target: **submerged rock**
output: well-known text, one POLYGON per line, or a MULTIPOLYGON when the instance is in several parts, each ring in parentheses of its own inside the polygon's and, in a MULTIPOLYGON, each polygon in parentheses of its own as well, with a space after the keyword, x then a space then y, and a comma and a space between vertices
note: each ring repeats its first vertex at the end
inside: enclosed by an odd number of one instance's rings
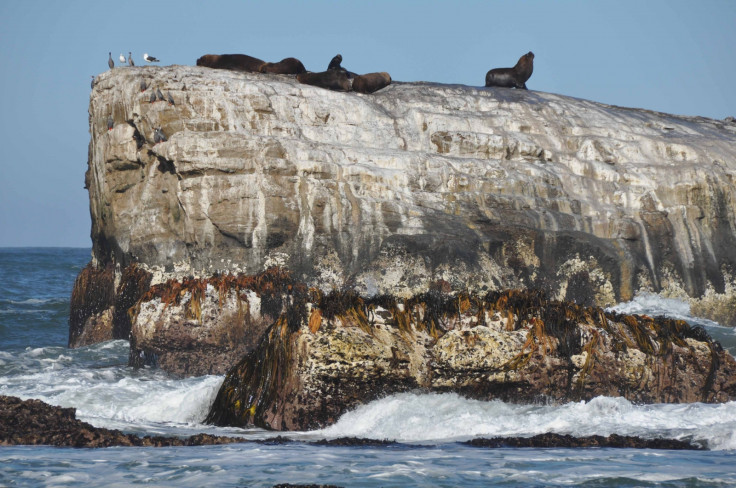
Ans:
POLYGON ((436 289, 403 301, 389 296, 363 298, 351 292, 322 295, 313 289, 308 296, 295 287, 285 311, 266 332, 262 342, 228 373, 206 420, 218 425, 255 426, 277 430, 305 430, 326 427, 352 408, 385 395, 412 390, 459 393, 469 398, 484 400, 497 399, 516 403, 590 400, 597 396, 620 396, 639 403, 720 402, 736 399, 736 360, 709 337, 702 328, 692 328, 685 321, 608 313, 600 309, 549 300, 540 292, 521 291, 491 292, 483 296, 464 293, 448 294, 436 289))
POLYGON ((645 439, 634 436, 623 436, 614 434, 607 436, 592 436, 578 437, 548 433, 527 437, 513 437, 479 438, 468 441, 464 444, 474 447, 493 448, 586 448, 594 447, 603 448, 665 449, 670 450, 701 450, 705 448, 686 441, 671 439, 645 439))

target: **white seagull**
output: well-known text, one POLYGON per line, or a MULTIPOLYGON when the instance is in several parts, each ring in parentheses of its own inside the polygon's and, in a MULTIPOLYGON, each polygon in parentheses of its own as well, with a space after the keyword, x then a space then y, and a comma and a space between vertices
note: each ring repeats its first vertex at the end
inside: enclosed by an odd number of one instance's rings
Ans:
POLYGON ((150 62, 148 63, 155 62, 159 62, 159 59, 156 58, 152 56, 150 56, 146 53, 144 53, 143 57, 145 61, 150 62))
POLYGON ((126 59, 124 55, 122 53, 119 55, 119 59, 122 64, 124 64, 126 63, 126 59))

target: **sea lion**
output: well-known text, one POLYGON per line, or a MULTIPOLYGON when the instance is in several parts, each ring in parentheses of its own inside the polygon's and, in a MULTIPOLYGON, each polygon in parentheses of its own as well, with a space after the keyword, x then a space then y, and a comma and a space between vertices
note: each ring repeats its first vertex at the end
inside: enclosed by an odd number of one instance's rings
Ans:
POLYGON ((282 60, 276 63, 264 63, 260 68, 260 73, 281 74, 298 74, 307 72, 301 61, 292 57, 282 59, 282 60))
POLYGON ((513 87, 521 89, 527 89, 525 82, 532 76, 534 55, 531 51, 521 57, 513 68, 499 68, 493 69, 487 72, 485 86, 488 87, 496 86, 501 87, 513 87))
POLYGON ((328 66, 327 70, 337 70, 342 71, 346 73, 348 78, 351 79, 358 75, 355 73, 349 71, 340 65, 343 59, 341 54, 337 54, 337 55, 333 57, 328 66))
POLYGON ((352 87, 353 91, 366 94, 373 93, 389 85, 392 80, 389 74, 385 72, 377 72, 354 76, 352 87))
POLYGON ((225 69, 248 72, 259 72, 260 68, 265 64, 265 61, 243 54, 224 54, 220 55, 214 54, 208 54, 200 57, 196 62, 197 66, 207 67, 217 69, 225 69))
POLYGON ((334 69, 341 69, 341 63, 343 58, 342 58, 341 54, 337 54, 337 55, 333 57, 328 66, 327 70, 334 69))
POLYGON ((301 83, 320 87, 336 91, 350 91, 351 89, 350 81, 348 79, 347 73, 341 70, 334 69, 316 73, 310 72, 301 73, 297 75, 297 80, 301 83))

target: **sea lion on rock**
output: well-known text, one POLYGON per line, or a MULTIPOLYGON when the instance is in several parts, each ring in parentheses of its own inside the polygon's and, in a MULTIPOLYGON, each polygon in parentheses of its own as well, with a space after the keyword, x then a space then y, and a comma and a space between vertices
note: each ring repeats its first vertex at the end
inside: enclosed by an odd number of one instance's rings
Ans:
POLYGON ((261 73, 280 74, 298 74, 307 72, 301 61, 292 57, 282 59, 282 60, 276 63, 265 63, 261 66, 260 71, 261 73))
POLYGON ((238 71, 253 72, 259 72, 261 67, 265 64, 265 61, 243 54, 224 54, 220 55, 212 54, 207 54, 197 59, 196 66, 200 66, 218 69, 226 69, 238 71))
POLYGON ((334 69, 316 73, 310 72, 301 73, 297 75, 297 80, 301 83, 325 88, 336 91, 351 91, 351 85, 346 72, 342 70, 334 69))
POLYGON ((337 54, 337 55, 333 57, 328 66, 327 70, 337 70, 342 71, 346 73, 348 78, 351 79, 358 75, 349 71, 340 65, 343 59, 341 54, 337 54))
POLYGON ((392 80, 389 74, 385 72, 376 72, 362 75, 358 75, 354 77, 352 87, 353 91, 366 94, 373 93, 389 85, 392 80))
POLYGON ((521 57, 513 68, 499 68, 493 69, 487 72, 485 86, 488 87, 496 86, 501 87, 513 87, 521 89, 527 89, 525 82, 532 76, 534 55, 531 51, 521 57))
POLYGON ((334 69, 341 69, 341 63, 343 58, 342 58, 341 54, 337 54, 337 55, 333 57, 328 66, 327 70, 334 69))

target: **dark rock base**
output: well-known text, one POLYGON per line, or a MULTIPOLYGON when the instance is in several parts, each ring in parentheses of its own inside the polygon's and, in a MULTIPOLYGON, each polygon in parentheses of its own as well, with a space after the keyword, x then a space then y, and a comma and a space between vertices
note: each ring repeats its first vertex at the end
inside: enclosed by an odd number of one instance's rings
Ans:
MULTIPOLYGON (((16 397, 0 396, 0 446, 19 445, 48 445, 60 447, 76 447, 85 448, 118 446, 145 447, 196 446, 254 442, 240 438, 199 434, 186 438, 155 436, 141 437, 116 430, 95 427, 75 418, 76 409, 51 406, 39 400, 22 400, 16 397)), ((699 450, 704 448, 684 441, 669 439, 642 439, 638 437, 613 435, 607 436, 576 437, 549 433, 527 438, 521 437, 474 439, 465 443, 470 446, 492 448, 525 447, 559 447, 570 448, 599 447, 692 450, 699 450)), ((308 443, 317 446, 383 447, 400 445, 394 441, 344 437, 329 440, 325 439, 308 443)), ((295 442, 291 439, 280 436, 255 442, 276 445, 295 442)), ((291 485, 296 486, 329 486, 325 485, 291 485)))
POLYGON ((624 436, 613 434, 606 437, 597 435, 582 437, 549 433, 526 437, 512 437, 478 438, 463 443, 473 447, 496 448, 589 448, 593 447, 602 448, 664 449, 671 450, 704 450, 704 448, 685 441, 673 439, 644 439, 634 436, 624 436))
POLYGON ((0 396, 0 445, 47 445, 61 447, 102 447, 121 446, 154 447, 213 445, 244 442, 244 439, 204 434, 199 434, 186 438, 155 436, 140 437, 132 434, 125 434, 120 431, 96 427, 75 418, 76 409, 51 406, 39 400, 22 400, 16 397, 0 396))

